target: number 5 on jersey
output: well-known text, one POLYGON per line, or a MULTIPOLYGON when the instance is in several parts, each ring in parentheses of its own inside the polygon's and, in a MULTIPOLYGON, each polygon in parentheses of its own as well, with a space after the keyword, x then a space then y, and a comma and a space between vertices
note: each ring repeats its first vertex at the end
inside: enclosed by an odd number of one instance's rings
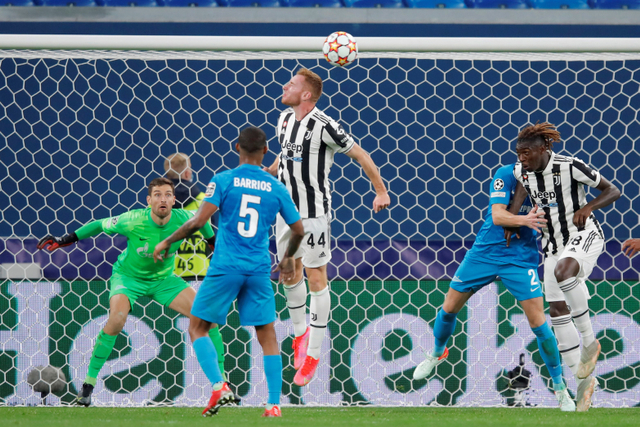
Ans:
POLYGON ((240 207, 239 216, 246 219, 248 215, 249 218, 248 229, 246 221, 238 221, 237 228, 240 235, 246 238, 251 238, 255 236, 258 227, 259 213, 255 208, 249 206, 249 204, 259 205, 261 201, 261 197, 247 194, 243 194, 240 207))

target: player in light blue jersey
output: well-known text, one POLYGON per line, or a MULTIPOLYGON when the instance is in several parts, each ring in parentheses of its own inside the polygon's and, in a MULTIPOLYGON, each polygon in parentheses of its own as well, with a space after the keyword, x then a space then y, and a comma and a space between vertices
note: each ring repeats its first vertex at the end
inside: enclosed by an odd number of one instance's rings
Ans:
POLYGON ((266 134, 258 128, 250 127, 241 131, 236 149, 240 154, 240 164, 237 168, 216 175, 207 187, 206 196, 196 215, 156 247, 154 258, 159 261, 171 244, 191 234, 205 224, 216 211, 220 210, 219 224, 215 250, 206 276, 197 293, 192 310, 189 331, 197 358, 214 389, 208 405, 203 412, 204 416, 215 415, 221 406, 234 402, 234 396, 223 378, 217 363, 216 352, 207 334, 212 326, 224 324, 231 304, 237 299, 241 325, 254 326, 264 354, 264 366, 269 392, 267 407, 263 416, 272 417, 281 417, 279 402, 282 384, 282 363, 274 325, 276 318, 274 291, 270 280, 271 258, 269 251, 269 235, 271 226, 279 212, 290 227, 292 235, 286 254, 276 269, 280 271, 280 280, 291 280, 295 272, 294 256, 304 235, 304 230, 300 216, 285 186, 274 177, 260 169, 263 157, 267 150, 266 134))
POLYGON ((547 221, 543 218, 544 212, 538 212, 537 207, 531 208, 530 202, 524 203, 519 215, 513 215, 507 210, 517 185, 513 172, 514 164, 499 168, 490 185, 490 202, 487 214, 473 246, 467 253, 455 274, 444 302, 437 315, 434 327, 435 346, 433 352, 415 368, 413 379, 422 379, 431 374, 435 367, 446 359, 449 353, 446 345, 455 328, 457 314, 473 294, 485 286, 499 279, 521 304, 537 340, 541 355, 551 375, 556 396, 563 411, 575 411, 576 406, 569 394, 563 379, 561 362, 556 339, 546 321, 543 309, 543 294, 537 272, 538 262, 538 253, 536 234, 547 221), (519 227, 519 238, 512 240, 508 246, 503 227, 519 227))

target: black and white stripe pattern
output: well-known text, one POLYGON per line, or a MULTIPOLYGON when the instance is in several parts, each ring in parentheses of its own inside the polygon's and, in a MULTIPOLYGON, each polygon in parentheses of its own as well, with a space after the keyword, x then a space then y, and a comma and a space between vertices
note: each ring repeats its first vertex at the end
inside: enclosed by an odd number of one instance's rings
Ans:
POLYGON ((585 240, 585 241, 582 248, 585 253, 588 252, 593 242, 598 236, 598 232, 594 231, 593 231, 589 233, 589 234, 585 240))
MULTIPOLYGON (((554 328, 556 336, 560 335, 559 334, 559 330, 562 330, 562 327, 568 325, 572 322, 572 318, 571 314, 567 314, 569 315, 564 315, 556 317, 551 317, 551 323, 554 328)), ((563 348, 568 344, 558 339, 558 349, 561 354, 569 352, 573 350, 579 349, 580 345, 578 340, 578 345, 569 347, 570 348, 563 348)))
POLYGON ((574 277, 573 277, 569 283, 565 283, 563 282, 558 284, 563 293, 569 292, 578 286, 580 282, 574 277))
POLYGON ((281 114, 277 124, 278 140, 282 150, 279 156, 278 178, 288 189, 299 211, 302 218, 314 218, 328 214, 331 208, 331 187, 328 178, 335 152, 347 153, 356 142, 337 122, 316 107, 300 121, 296 121, 293 109, 289 108, 281 114))
MULTIPOLYGON (((579 159, 572 157, 561 156, 551 152, 551 157, 545 169, 538 172, 527 172, 518 161, 514 168, 514 176, 523 184, 533 203, 537 204, 539 209, 544 211, 547 221, 547 228, 543 229, 542 244, 545 254, 555 254, 567 245, 571 235, 583 229, 579 229, 573 223, 574 213, 587 204, 586 195, 584 186, 597 187, 601 179, 599 172, 592 169, 579 159)), ((604 238, 600 225, 593 214, 586 221, 584 229, 588 230, 592 230, 604 238)), ((590 244, 595 237, 586 239, 590 244)))
POLYGON ((551 317, 551 322, 552 326, 559 326, 571 323, 572 319, 571 315, 563 315, 561 316, 555 317, 551 317))

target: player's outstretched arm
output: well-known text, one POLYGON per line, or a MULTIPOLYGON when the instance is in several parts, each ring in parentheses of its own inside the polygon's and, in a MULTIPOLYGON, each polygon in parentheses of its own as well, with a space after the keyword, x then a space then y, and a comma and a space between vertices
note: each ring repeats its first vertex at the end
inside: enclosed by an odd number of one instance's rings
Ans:
POLYGON ((97 220, 85 225, 74 232, 67 234, 60 238, 50 235, 44 237, 37 243, 37 249, 52 252, 59 248, 68 246, 80 240, 98 235, 104 231, 103 224, 103 220, 97 220))
POLYGON ((354 145, 346 154, 360 164, 368 178, 369 178, 376 192, 376 196, 373 202, 373 210, 376 213, 390 206, 390 198, 388 192, 379 172, 379 170, 368 153, 357 144, 354 145))
POLYGON ((636 253, 640 251, 640 238, 637 238, 633 239, 629 239, 625 241, 622 245, 622 249, 625 255, 629 257, 629 258, 633 257, 636 253))
POLYGON ((579 228, 583 228, 587 220, 593 211, 607 206, 617 200, 621 195, 620 190, 613 184, 602 176, 600 182, 596 188, 602 192, 599 195, 582 208, 575 212, 573 219, 573 223, 579 228))
POLYGON ((200 207, 194 216, 187 221, 177 230, 164 240, 157 245, 153 253, 154 262, 163 261, 168 252, 171 245, 172 244, 189 236, 198 230, 204 227, 206 223, 210 220, 211 216, 217 211, 218 207, 204 200, 200 207))
POLYGON ((544 217, 545 213, 544 211, 538 211, 538 207, 534 206, 532 210, 526 215, 515 215, 507 211, 507 206, 503 204, 492 204, 492 219, 495 225, 506 227, 518 227, 525 226, 540 232, 542 227, 548 222, 544 217))
POLYGON ((291 236, 289 240, 289 244, 285 255, 274 271, 280 271, 279 282, 277 283, 283 283, 292 280, 295 275, 295 261, 293 257, 297 251, 304 236, 304 228, 300 219, 294 223, 289 225, 291 229, 291 236))

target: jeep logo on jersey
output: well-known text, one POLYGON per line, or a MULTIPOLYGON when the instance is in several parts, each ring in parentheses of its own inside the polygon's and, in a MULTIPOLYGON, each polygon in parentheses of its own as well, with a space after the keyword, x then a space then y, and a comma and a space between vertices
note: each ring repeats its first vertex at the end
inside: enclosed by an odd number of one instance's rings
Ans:
POLYGON ((299 145, 292 142, 283 142, 281 146, 283 151, 288 150, 288 151, 292 151, 295 153, 299 153, 303 151, 303 149, 302 145, 299 145))
POLYGON ((494 181, 494 185, 493 186, 494 190, 498 191, 504 188, 504 182, 503 180, 498 178, 494 181))
POLYGON ((550 192, 546 191, 533 191, 531 195, 533 198, 540 199, 555 199, 557 194, 553 191, 550 192))

